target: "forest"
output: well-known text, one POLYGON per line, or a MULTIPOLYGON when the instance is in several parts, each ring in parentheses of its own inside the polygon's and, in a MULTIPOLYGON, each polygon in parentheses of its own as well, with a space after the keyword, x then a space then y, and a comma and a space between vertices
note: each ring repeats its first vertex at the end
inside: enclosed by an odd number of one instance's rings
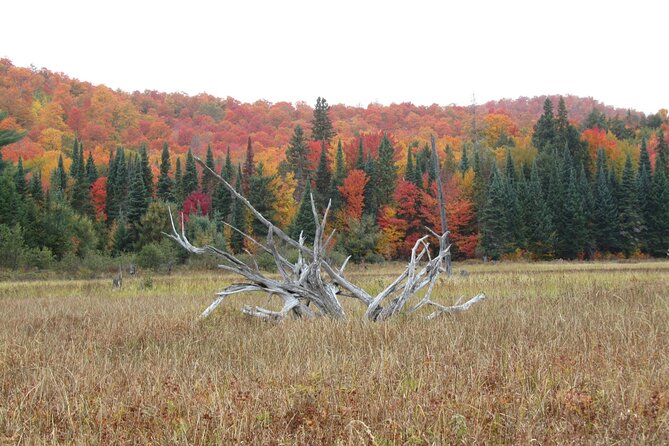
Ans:
POLYGON ((321 211, 331 202, 331 228, 337 230, 332 254, 350 255, 355 262, 374 262, 405 258, 426 227, 441 231, 435 178, 440 175, 444 185, 448 225, 454 258, 527 259, 531 260, 667 257, 669 246, 669 174, 668 117, 664 109, 652 115, 609 107, 590 98, 546 96, 459 106, 416 106, 409 103, 360 107, 330 105, 320 96, 314 104, 258 101, 251 104, 211 96, 149 91, 128 93, 86 83, 46 69, 16 67, 7 59, 0 60, 0 266, 7 268, 47 268, 60 262, 133 255, 141 266, 156 268, 189 259, 164 236, 169 224, 168 209, 183 213, 187 232, 194 244, 209 244, 237 253, 256 249, 238 230, 262 238, 265 228, 197 162, 196 158, 236 187, 264 216, 296 238, 302 230, 308 241, 315 229, 309 196, 321 211), (440 163, 435 167, 428 142, 435 135, 440 163))

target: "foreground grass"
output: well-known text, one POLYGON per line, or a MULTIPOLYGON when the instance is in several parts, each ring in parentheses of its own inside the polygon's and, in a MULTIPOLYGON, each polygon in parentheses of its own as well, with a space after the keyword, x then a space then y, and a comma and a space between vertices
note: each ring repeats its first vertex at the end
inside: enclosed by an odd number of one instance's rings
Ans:
MULTIPOLYGON (((669 432, 669 262, 629 264, 597 264, 477 265, 469 267, 470 274, 444 281, 436 293, 446 302, 484 290, 490 298, 466 313, 433 321, 407 317, 385 323, 313 321, 270 325, 238 315, 239 299, 225 304, 213 317, 199 324, 193 321, 226 279, 215 273, 133 279, 120 291, 112 291, 109 281, 0 282, 0 443, 119 444, 528 444, 535 440, 542 444, 668 444, 669 432)), ((394 272, 393 266, 355 270, 364 287, 378 290, 394 272)))

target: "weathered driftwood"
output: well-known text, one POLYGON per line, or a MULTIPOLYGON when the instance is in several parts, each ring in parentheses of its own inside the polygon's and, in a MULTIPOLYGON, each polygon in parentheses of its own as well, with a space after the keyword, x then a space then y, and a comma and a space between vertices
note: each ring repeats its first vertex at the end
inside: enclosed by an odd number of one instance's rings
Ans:
POLYGON ((486 298, 482 292, 463 304, 451 306, 445 306, 432 300, 432 294, 439 275, 444 271, 443 264, 450 256, 450 246, 447 242, 448 231, 440 235, 430 231, 439 241, 439 252, 434 258, 430 254, 428 236, 421 238, 414 244, 408 266, 393 282, 375 296, 345 278, 344 273, 349 258, 337 269, 327 257, 327 249, 335 232, 325 235, 329 204, 321 220, 311 197, 313 215, 316 223, 316 231, 312 247, 307 246, 302 235, 296 241, 274 225, 252 206, 250 202, 238 192, 224 179, 206 166, 200 159, 196 158, 197 162, 228 189, 269 230, 264 243, 235 228, 260 249, 272 255, 280 277, 271 277, 260 271, 257 265, 249 266, 234 255, 209 245, 201 247, 193 246, 186 237, 182 214, 179 232, 170 211, 172 233, 167 235, 188 251, 195 254, 208 254, 221 258, 225 263, 218 265, 221 269, 238 275, 245 279, 242 283, 232 284, 217 294, 216 298, 201 314, 202 319, 211 314, 229 295, 246 292, 258 292, 281 299, 283 304, 279 312, 256 306, 243 306, 242 313, 267 320, 280 321, 290 316, 300 318, 312 318, 323 316, 335 319, 346 319, 346 314, 339 299, 350 298, 363 304, 365 319, 373 321, 385 320, 403 312, 413 313, 425 306, 431 306, 435 310, 426 317, 431 319, 441 314, 451 314, 463 311, 486 298), (277 240, 298 250, 297 261, 291 262, 281 255, 277 240), (414 306, 407 306, 412 299, 419 300, 414 306))

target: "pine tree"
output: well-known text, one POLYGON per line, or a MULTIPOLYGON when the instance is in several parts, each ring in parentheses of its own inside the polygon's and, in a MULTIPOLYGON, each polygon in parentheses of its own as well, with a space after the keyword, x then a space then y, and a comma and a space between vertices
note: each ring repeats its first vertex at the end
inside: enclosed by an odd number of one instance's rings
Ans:
POLYGON ((535 125, 531 143, 537 148, 539 152, 545 151, 549 151, 554 141, 556 134, 555 121, 553 113, 553 108, 552 101, 547 97, 544 103, 544 112, 535 125))
POLYGON ((344 180, 347 176, 347 172, 341 140, 338 140, 337 149, 335 157, 335 165, 330 187, 330 196, 332 199, 332 209, 337 210, 343 208, 343 199, 339 190, 339 187, 343 185, 344 180))
POLYGON ((555 231, 550 211, 545 199, 539 174, 539 170, 535 161, 530 172, 530 179, 526 187, 524 199, 522 205, 525 219, 527 243, 527 249, 540 259, 546 259, 551 257, 554 253, 555 231))
POLYGON ((183 175, 182 184, 182 188, 183 200, 187 197, 192 193, 198 190, 198 176, 195 161, 191 149, 189 148, 187 155, 184 174, 183 175))
POLYGON ((635 177, 630 154, 628 153, 626 159, 621 183, 620 194, 620 199, 618 204, 620 227, 620 245, 627 258, 637 248, 639 243, 638 236, 642 226, 638 211, 638 198, 635 177))
POLYGON ((117 173, 116 157, 110 155, 106 185, 105 215, 107 216, 107 223, 110 224, 118 217, 118 209, 115 202, 115 189, 117 173))
POLYGON ((99 177, 99 174, 95 165, 93 157, 90 151, 89 152, 85 169, 85 174, 87 178, 89 185, 93 184, 99 177))
POLYGON ((505 168, 505 175, 509 183, 515 184, 516 180, 516 174, 514 162, 510 150, 507 150, 507 154, 505 168))
MULTIPOLYGON (((244 246, 244 236, 238 231, 246 232, 246 220, 244 204, 239 199, 235 199, 233 203, 232 220, 232 226, 237 229, 237 231, 233 230, 230 237, 230 246, 233 253, 238 253, 243 252, 244 246)), ((237 176, 236 177, 235 190, 239 191, 242 186, 242 173, 241 166, 238 166, 237 176)))
POLYGON ((140 151, 141 161, 141 169, 142 179, 145 187, 147 200, 151 200, 154 192, 153 177, 153 173, 150 164, 146 145, 142 144, 140 151))
MULTIPOLYGON (((568 167, 564 183, 565 196, 562 207, 562 217, 558 222, 557 231, 558 237, 556 249, 558 257, 573 259, 585 253, 588 242, 587 225, 587 219, 583 205, 583 197, 579 185, 578 179, 574 167, 568 167)), ((566 166, 571 163, 565 163, 566 166)))
POLYGON ((79 170, 83 164, 83 161, 80 156, 79 149, 79 143, 76 138, 73 143, 72 154, 71 159, 72 157, 72 163, 70 167, 70 171, 69 173, 72 178, 76 178, 79 170))
POLYGON ((164 143, 161 158, 160 171, 157 186, 157 198, 165 202, 169 202, 175 200, 172 191, 174 187, 174 182, 169 176, 169 172, 171 168, 171 164, 168 146, 167 143, 164 143))
POLYGON ((286 160, 290 169, 294 174, 297 183, 293 197, 297 199, 302 196, 306 184, 306 180, 310 173, 308 163, 308 148, 305 140, 303 128, 299 125, 296 125, 292 137, 286 150, 286 160))
POLYGON ((580 134, 576 128, 569 122, 565 102, 561 96, 558 106, 558 114, 555 123, 555 132, 554 147, 559 151, 563 150, 568 150, 573 160, 574 166, 578 168, 582 164, 589 173, 591 169, 591 161, 586 146, 580 139, 580 134))
POLYGON ((491 179, 487 192, 486 203, 481 212, 481 238, 480 243, 482 252, 487 256, 496 259, 507 252, 512 236, 509 230, 511 225, 508 219, 508 189, 505 181, 494 164, 491 179))
POLYGON ((16 190, 19 195, 25 196, 27 192, 27 184, 25 176, 25 172, 23 166, 22 157, 19 157, 14 177, 15 179, 16 190))
POLYGON ((662 169, 665 175, 665 177, 669 177, 669 147, 664 136, 663 130, 660 128, 657 133, 658 145, 656 149, 656 165, 655 169, 662 169))
MULTIPOLYGON (((214 183, 215 179, 211 173, 207 169, 203 169, 202 182, 202 191, 207 194, 212 194, 214 189, 214 183)), ((207 148, 205 164, 208 168, 215 172, 215 162, 213 157, 213 153, 210 144, 208 144, 207 148)))
POLYGON ((330 141, 334 135, 334 131, 328 114, 330 108, 325 98, 318 97, 316 105, 314 109, 312 123, 312 140, 317 141, 321 141, 329 144, 330 141))
POLYGON ((316 227, 311 206, 311 192, 310 181, 307 181, 306 188, 302 198, 297 212, 289 228, 289 235, 296 240, 302 232, 306 242, 313 243, 314 237, 315 237, 316 227))
POLYGON ((325 141, 321 141, 321 153, 315 176, 315 187, 314 196, 317 209, 320 211, 324 210, 327 206, 330 196, 331 175, 329 165, 325 141))
POLYGON ((378 161, 375 166, 375 171, 374 186, 376 190, 377 209, 391 202, 397 181, 397 167, 394 160, 394 150, 387 135, 384 135, 379 148, 379 156, 378 161))

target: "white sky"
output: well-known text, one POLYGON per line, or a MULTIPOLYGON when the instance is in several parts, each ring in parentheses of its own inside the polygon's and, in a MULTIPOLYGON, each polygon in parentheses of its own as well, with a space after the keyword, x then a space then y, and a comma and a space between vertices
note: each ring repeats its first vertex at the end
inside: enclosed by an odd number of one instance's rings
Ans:
POLYGON ((261 100, 315 103, 316 96, 325 96, 330 104, 366 105, 371 102, 411 102, 415 104, 470 104, 474 92, 479 103, 494 99, 551 94, 589 95, 607 104, 652 113, 669 106, 667 29, 669 5, 665 0, 587 1, 517 1, 509 0, 487 1, 348 1, 239 0, 227 1, 125 1, 11 0, 2 5, 0 56, 10 58, 15 65, 45 67, 81 80, 129 91, 148 89, 193 94, 203 92, 247 102, 261 100))

